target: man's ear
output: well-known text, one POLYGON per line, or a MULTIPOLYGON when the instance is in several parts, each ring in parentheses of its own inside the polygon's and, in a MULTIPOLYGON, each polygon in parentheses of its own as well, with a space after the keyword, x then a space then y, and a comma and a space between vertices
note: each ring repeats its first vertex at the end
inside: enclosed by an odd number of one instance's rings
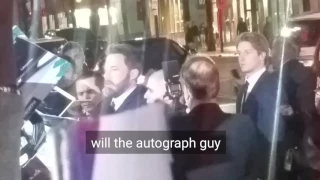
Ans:
POLYGON ((138 69, 132 69, 130 72, 130 80, 137 80, 138 79, 139 73, 138 69))
POLYGON ((183 86, 183 93, 186 99, 186 100, 191 98, 191 93, 189 89, 184 85, 183 86))
POLYGON ((266 61, 267 54, 265 52, 261 52, 259 55, 259 58, 264 61, 266 61))

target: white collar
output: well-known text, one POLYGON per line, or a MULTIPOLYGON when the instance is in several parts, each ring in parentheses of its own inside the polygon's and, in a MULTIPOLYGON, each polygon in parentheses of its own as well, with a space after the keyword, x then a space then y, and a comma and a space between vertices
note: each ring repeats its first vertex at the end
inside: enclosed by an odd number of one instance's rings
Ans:
POLYGON ((136 89, 137 85, 133 86, 128 89, 118 97, 117 98, 113 98, 112 101, 112 103, 113 101, 115 105, 114 109, 117 110, 123 103, 130 94, 136 89))
POLYGON ((247 92, 251 92, 251 90, 252 90, 254 86, 257 82, 261 76, 266 70, 266 69, 264 66, 263 68, 253 74, 249 77, 244 78, 246 79, 246 80, 249 84, 247 92))

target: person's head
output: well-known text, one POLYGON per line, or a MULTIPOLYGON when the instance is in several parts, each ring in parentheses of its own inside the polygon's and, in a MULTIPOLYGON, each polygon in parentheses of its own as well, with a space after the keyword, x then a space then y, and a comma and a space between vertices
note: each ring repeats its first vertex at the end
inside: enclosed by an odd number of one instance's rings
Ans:
POLYGON ((209 57, 202 55, 196 55, 188 58, 182 67, 181 72, 181 80, 184 88, 184 95, 185 101, 187 106, 191 109, 198 104, 210 102, 215 99, 218 94, 220 87, 219 76, 219 72, 217 67, 214 61, 209 57))
POLYGON ((92 112, 102 100, 102 89, 104 84, 104 80, 102 76, 100 74, 93 72, 87 72, 80 76, 76 82, 76 87, 77 99, 82 102, 80 103, 81 109, 85 112, 92 112))
POLYGON ((280 62, 285 63, 291 60, 297 60, 298 56, 299 58, 300 50, 299 45, 294 41, 290 38, 278 37, 274 40, 271 53, 272 54, 271 57, 273 67, 276 69, 280 68, 281 64, 282 63, 280 62))
POLYGON ((63 56, 67 56, 71 58, 74 62, 75 66, 75 75, 76 73, 79 77, 82 73, 84 64, 85 64, 85 55, 83 49, 80 44, 71 41, 69 42, 62 47, 61 53, 63 56))
POLYGON ((108 46, 105 56, 100 63, 99 68, 100 66, 100 71, 103 75, 105 79, 105 86, 103 92, 105 96, 118 97, 123 93, 129 88, 137 84, 137 80, 142 71, 142 65, 140 59, 140 52, 132 46, 125 44, 118 44, 114 45, 108 46))
POLYGON ((166 83, 164 77, 164 73, 162 69, 151 74, 148 79, 146 84, 147 90, 147 91, 144 96, 144 97, 147 101, 147 103, 153 103, 159 101, 166 102, 164 103, 170 104, 171 102, 169 99, 165 98, 166 90, 166 83))
POLYGON ((239 20, 239 22, 243 22, 244 21, 242 17, 240 17, 239 20))
POLYGON ((237 42, 237 50, 239 55, 238 58, 240 67, 243 72, 250 76, 252 74, 258 71, 263 68, 267 64, 266 60, 269 54, 269 45, 267 39, 262 35, 258 33, 252 32, 248 32, 241 34, 237 42))

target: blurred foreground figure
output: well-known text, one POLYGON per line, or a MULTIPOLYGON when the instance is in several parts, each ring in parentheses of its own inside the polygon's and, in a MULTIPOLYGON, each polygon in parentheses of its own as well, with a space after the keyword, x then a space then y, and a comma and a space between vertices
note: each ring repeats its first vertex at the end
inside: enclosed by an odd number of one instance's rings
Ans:
MULTIPOLYGON (((275 69, 279 70, 282 65, 283 70, 282 73, 283 88, 287 96, 288 102, 293 112, 290 114, 286 123, 288 128, 286 132, 285 145, 288 149, 287 156, 289 156, 289 150, 293 151, 295 147, 299 149, 294 150, 300 153, 305 155, 305 151, 302 146, 302 141, 308 137, 314 139, 312 133, 319 133, 318 131, 314 131, 315 121, 319 121, 315 105, 315 91, 317 83, 317 76, 311 69, 306 67, 298 61, 300 50, 299 46, 295 42, 290 39, 286 39, 278 37, 273 43, 272 54, 272 63, 275 69)), ((294 177, 290 177, 290 180, 299 177, 306 180, 310 180, 317 179, 315 175, 319 178, 320 174, 319 172, 313 171, 309 167, 302 164, 296 159, 294 159, 293 168, 289 170, 294 177)))
MULTIPOLYGON (((120 154, 113 154, 103 153, 109 150, 105 148, 96 148, 94 154, 90 154, 86 153, 87 140, 86 131, 94 131, 98 132, 95 139, 100 139, 108 137, 105 133, 112 132, 116 133, 117 137, 128 138, 134 142, 140 138, 136 137, 129 137, 132 131, 137 133, 147 139, 150 138, 150 132, 144 132, 148 131, 164 132, 160 135, 166 135, 165 133, 168 129, 165 118, 164 112, 165 106, 162 104, 156 103, 133 110, 108 116, 102 116, 99 121, 80 121, 74 126, 70 128, 68 138, 70 163, 71 167, 70 172, 71 176, 71 180, 99 180, 103 179, 114 180, 173 180, 171 170, 171 166, 172 158, 170 152, 166 154, 152 154, 136 153, 132 154, 126 153, 121 153, 121 148, 115 151, 120 154)), ((137 149, 133 143, 133 148, 129 150, 135 152, 140 152, 145 150, 137 149)), ((68 153, 66 151, 61 152, 68 153)))
POLYGON ((258 134, 258 152, 259 154, 257 166, 259 170, 259 178, 263 180, 270 179, 268 178, 283 180, 285 175, 283 166, 284 156, 283 139, 285 122, 280 115, 278 118, 277 110, 278 80, 276 76, 272 76, 266 69, 266 60, 269 53, 269 43, 263 35, 256 33, 243 33, 239 38, 237 45, 239 56, 239 64, 242 71, 246 75, 245 79, 246 83, 241 87, 237 99, 237 112, 242 114, 249 115, 251 119, 254 123, 258 134), (269 160, 277 160, 272 162, 269 160))
POLYGON ((180 127, 175 127, 175 130, 182 130, 189 126, 191 131, 225 131, 227 139, 227 150, 225 155, 211 154, 196 154, 189 157, 181 158, 177 155, 175 159, 177 166, 181 166, 180 171, 186 178, 180 177, 180 179, 197 180, 207 180, 216 179, 214 180, 256 179, 253 162, 254 156, 256 132, 252 122, 248 116, 238 114, 234 115, 224 113, 220 108, 216 101, 216 97, 219 91, 220 86, 218 69, 213 60, 209 57, 196 55, 188 59, 183 66, 181 71, 181 75, 184 88, 184 95, 187 106, 191 111, 181 123, 180 127))
POLYGON ((0 36, 1 40, 0 45, 0 118, 0 155, 1 153, 0 162, 0 179, 7 180, 21 180, 21 173, 19 164, 20 150, 19 152, 20 142, 20 130, 22 126, 23 122, 22 120, 23 116, 23 107, 22 98, 17 94, 15 85, 16 83, 16 63, 13 57, 12 26, 13 4, 13 0, 2 0, 0 3, 0 22, 1 26, 0 31, 0 36))

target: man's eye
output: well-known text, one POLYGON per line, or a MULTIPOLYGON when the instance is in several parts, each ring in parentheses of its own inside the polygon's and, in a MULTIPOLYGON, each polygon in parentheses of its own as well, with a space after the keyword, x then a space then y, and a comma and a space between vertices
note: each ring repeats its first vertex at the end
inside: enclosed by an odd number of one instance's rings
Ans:
POLYGON ((250 54, 252 52, 249 51, 245 51, 245 54, 250 54))
POLYGON ((95 91, 91 89, 86 92, 89 94, 93 94, 94 92, 95 91))

